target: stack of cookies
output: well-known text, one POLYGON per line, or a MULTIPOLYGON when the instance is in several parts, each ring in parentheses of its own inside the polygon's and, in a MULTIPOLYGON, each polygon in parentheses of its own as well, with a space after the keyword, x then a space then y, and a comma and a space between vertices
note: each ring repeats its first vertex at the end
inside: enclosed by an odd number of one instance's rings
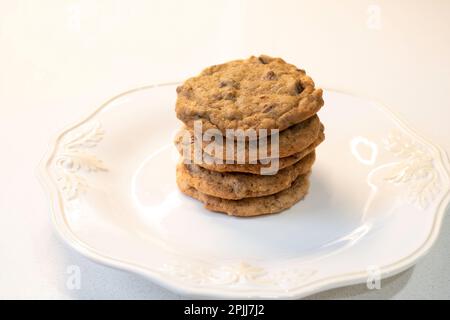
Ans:
POLYGON ((308 193, 310 172, 316 156, 315 149, 324 139, 324 128, 316 114, 323 105, 322 90, 316 89, 313 80, 302 70, 280 59, 262 55, 209 67, 196 77, 190 78, 177 88, 176 114, 184 124, 174 142, 183 157, 177 167, 177 184, 182 192, 203 202, 207 209, 237 216, 254 216, 279 212, 290 207, 302 199, 308 193))

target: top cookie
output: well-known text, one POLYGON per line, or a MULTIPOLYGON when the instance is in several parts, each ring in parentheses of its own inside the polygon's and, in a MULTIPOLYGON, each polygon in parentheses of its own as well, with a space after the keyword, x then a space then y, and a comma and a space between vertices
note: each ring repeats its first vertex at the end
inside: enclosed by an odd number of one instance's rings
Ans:
POLYGON ((189 79, 177 88, 178 97, 176 104, 177 117, 189 127, 193 127, 194 120, 202 120, 203 130, 212 129, 218 129, 224 133, 226 129, 277 129, 281 131, 314 115, 323 105, 322 90, 315 88, 313 80, 303 71, 279 58, 274 58, 262 55, 258 57, 253 56, 245 60, 237 60, 222 64, 209 67, 202 71, 200 75, 189 79))

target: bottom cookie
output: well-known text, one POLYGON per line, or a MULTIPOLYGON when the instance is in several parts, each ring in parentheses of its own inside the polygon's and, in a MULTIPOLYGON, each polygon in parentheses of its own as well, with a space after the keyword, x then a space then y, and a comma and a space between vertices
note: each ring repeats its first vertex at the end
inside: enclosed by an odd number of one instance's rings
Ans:
POLYGON ((177 175, 177 183, 180 190, 187 195, 203 202, 205 208, 214 211, 226 213, 229 215, 236 216, 246 217, 277 213, 289 208, 299 201, 302 200, 307 193, 309 188, 309 173, 300 176, 294 181, 290 187, 282 191, 272 195, 260 197, 246 198, 239 200, 229 200, 207 195, 198 191, 192 187, 183 179, 181 175, 177 175))

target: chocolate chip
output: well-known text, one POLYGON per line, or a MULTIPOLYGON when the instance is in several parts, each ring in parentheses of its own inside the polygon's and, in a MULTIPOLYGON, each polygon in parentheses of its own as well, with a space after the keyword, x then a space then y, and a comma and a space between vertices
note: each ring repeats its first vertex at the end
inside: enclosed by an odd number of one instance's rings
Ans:
POLYGON ((301 94, 301 93, 304 89, 301 83, 299 82, 301 81, 297 81, 295 85, 295 92, 297 95, 301 94))
POLYGON ((267 113, 271 111, 275 106, 275 104, 268 104, 270 105, 266 105, 262 111, 263 113, 267 113))
POLYGON ((182 91, 183 87, 181 86, 179 86, 176 88, 176 92, 179 93, 182 91))
POLYGON ((225 80, 221 80, 219 83, 219 88, 227 87, 238 88, 239 86, 239 85, 235 80, 231 79, 227 79, 225 80))
POLYGON ((261 63, 263 64, 267 64, 274 60, 279 60, 281 59, 276 59, 266 55, 260 55, 258 58, 261 63))
POLYGON ((265 76, 265 79, 270 80, 274 80, 276 78, 276 74, 272 71, 268 71, 265 76))
POLYGON ((220 100, 224 99, 223 98, 222 94, 218 93, 216 93, 212 95, 212 98, 217 101, 220 100))
POLYGON ((223 97, 226 100, 235 100, 236 96, 235 92, 228 92, 224 94, 223 97))
POLYGON ((265 55, 262 55, 258 57, 258 60, 263 64, 267 64, 269 63, 271 59, 270 57, 265 55))

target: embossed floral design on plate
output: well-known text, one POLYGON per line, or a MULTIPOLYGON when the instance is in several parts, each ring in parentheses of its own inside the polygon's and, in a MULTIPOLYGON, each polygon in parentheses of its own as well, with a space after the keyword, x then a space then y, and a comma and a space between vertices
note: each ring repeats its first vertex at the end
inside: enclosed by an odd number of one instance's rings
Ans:
POLYGON ((390 135, 386 141, 386 149, 390 151, 402 160, 394 164, 388 176, 386 176, 386 180, 392 183, 406 185, 407 189, 407 195, 408 201, 418 205, 422 209, 426 207, 435 197, 442 187, 440 179, 434 163, 433 157, 423 146, 409 138, 397 132, 390 135))
POLYGON ((411 266, 430 249, 435 240, 450 197, 449 160, 442 149, 424 139, 404 124, 384 106, 365 99, 329 90, 324 91, 325 105, 319 115, 326 128, 326 141, 317 149, 317 159, 311 178, 311 190, 306 199, 281 214, 249 219, 239 219, 207 211, 196 201, 182 195, 175 185, 175 165, 179 156, 171 141, 179 125, 173 111, 176 83, 139 88, 119 95, 106 102, 89 117, 59 135, 42 164, 42 177, 51 198, 53 223, 64 240, 76 250, 98 262, 139 274, 180 293, 197 297, 246 298, 299 298, 322 290, 366 281, 374 269, 383 277, 395 274, 411 266))
POLYGON ((101 171, 107 171, 107 169, 101 160, 94 155, 89 153, 89 149, 93 149, 103 139, 104 133, 99 122, 94 122, 87 124, 68 133, 61 141, 60 147, 55 158, 55 169, 60 190, 66 200, 72 200, 76 198, 88 188, 88 183, 82 173, 101 171))
POLYGON ((283 269, 269 271, 263 268, 243 262, 217 267, 206 266, 202 264, 198 265, 184 264, 166 265, 162 268, 162 272, 171 274, 171 275, 189 283, 197 285, 210 285, 231 286, 229 285, 240 286, 257 285, 265 287, 269 286, 287 290, 304 282, 310 277, 316 273, 316 270, 292 268, 283 269))

